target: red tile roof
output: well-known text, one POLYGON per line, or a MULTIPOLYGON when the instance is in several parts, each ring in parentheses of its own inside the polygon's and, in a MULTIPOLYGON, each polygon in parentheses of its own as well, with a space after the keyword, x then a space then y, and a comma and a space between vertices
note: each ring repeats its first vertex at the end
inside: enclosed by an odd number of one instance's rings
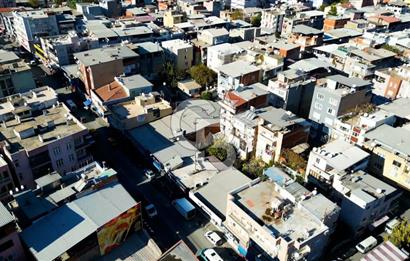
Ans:
POLYGON ((128 97, 128 95, 123 88, 116 80, 111 83, 103 86, 95 90, 95 93, 100 97, 103 102, 106 102, 111 100, 115 100, 128 97))
POLYGON ((235 94, 234 92, 230 91, 225 94, 225 98, 229 100, 234 103, 235 107, 238 107, 246 103, 247 101, 235 94))

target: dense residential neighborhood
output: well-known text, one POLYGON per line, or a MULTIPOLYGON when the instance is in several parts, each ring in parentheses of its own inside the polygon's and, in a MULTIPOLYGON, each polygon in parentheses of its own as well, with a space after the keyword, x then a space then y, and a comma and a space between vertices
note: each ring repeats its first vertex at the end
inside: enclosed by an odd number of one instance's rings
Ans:
POLYGON ((367 1, 363 0, 91 0, 0 0, 0 228, 0 260, 48 260, 227 261, 317 261, 397 261, 410 259, 410 0, 367 1))

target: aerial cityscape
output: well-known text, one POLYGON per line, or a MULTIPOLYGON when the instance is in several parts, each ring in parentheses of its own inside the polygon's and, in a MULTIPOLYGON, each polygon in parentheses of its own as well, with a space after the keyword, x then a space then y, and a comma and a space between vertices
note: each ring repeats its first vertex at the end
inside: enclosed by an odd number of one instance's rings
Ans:
POLYGON ((343 261, 410 261, 410 0, 0 0, 0 261, 64 261, 69 260, 134 261, 343 261))

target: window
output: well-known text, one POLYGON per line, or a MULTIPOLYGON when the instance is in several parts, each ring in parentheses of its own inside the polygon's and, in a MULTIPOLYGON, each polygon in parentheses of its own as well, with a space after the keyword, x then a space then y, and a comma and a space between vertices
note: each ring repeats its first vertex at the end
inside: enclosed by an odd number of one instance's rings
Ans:
POLYGON ((402 167, 401 166, 401 163, 395 160, 394 159, 392 164, 398 168, 402 167))
POLYGON ((14 246, 14 244, 12 240, 9 240, 4 243, 0 245, 0 252, 3 252, 8 249, 14 246))
POLYGON ((69 160, 70 162, 74 162, 75 158, 74 160, 74 155, 72 154, 69 155, 69 160))
POLYGON ((56 161, 56 163, 57 167, 61 167, 65 164, 64 163, 63 159, 60 159, 56 161))
POLYGON ((335 110, 332 108, 328 108, 327 113, 334 116, 335 114, 335 110))
POLYGON ((66 145, 67 150, 71 150, 72 149, 72 145, 70 141, 68 144, 67 142, 67 147, 66 145))
POLYGON ((316 160, 315 160, 318 165, 320 162, 320 158, 316 158, 316 160))
POLYGON ((333 98, 329 98, 329 104, 334 105, 332 106, 337 106, 338 102, 339 101, 333 98))
POLYGON ((314 107, 316 108, 314 109, 322 110, 323 107, 322 104, 316 102, 314 107))
POLYGON ((317 99, 320 100, 324 100, 324 95, 319 93, 317 95, 317 99))
POLYGON ((61 151, 60 147, 55 147, 53 150, 54 155, 56 155, 56 156, 60 154, 61 152, 61 151))

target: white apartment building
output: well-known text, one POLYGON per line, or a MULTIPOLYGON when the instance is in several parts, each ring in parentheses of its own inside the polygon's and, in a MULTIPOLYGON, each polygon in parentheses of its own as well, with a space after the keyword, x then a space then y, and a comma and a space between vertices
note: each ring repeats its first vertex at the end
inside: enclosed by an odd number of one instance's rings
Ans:
POLYGON ((335 179, 338 179, 342 176, 359 170, 363 170, 367 167, 370 155, 366 152, 358 147, 340 139, 337 139, 326 144, 319 148, 313 148, 309 155, 308 163, 305 177, 306 181, 312 182, 314 184, 321 187, 326 190, 330 189, 335 179))
POLYGON ((217 72, 219 67, 225 64, 233 62, 236 58, 246 52, 245 51, 245 50, 236 45, 228 43, 224 43, 216 46, 211 46, 207 48, 207 66, 214 71, 217 72))
POLYGON ((183 40, 179 39, 173 39, 175 40, 170 40, 162 42, 161 45, 164 50, 166 58, 166 59, 170 60, 176 67, 179 70, 187 70, 192 66, 193 60, 193 45, 183 40))
POLYGON ((56 15, 48 14, 41 10, 32 10, 34 11, 17 12, 13 12, 14 20, 13 18, 15 32, 17 41, 20 45, 30 52, 34 51, 33 43, 39 42, 40 41, 39 37, 50 36, 59 34, 58 23, 57 25, 56 15))
POLYGON ((270 29, 274 32, 281 32, 282 28, 283 19, 285 14, 283 10, 277 9, 264 9, 266 10, 262 10, 261 19, 261 28, 266 28, 270 29))
POLYGON ((333 185, 335 197, 338 199, 341 209, 340 216, 340 220, 347 224, 351 230, 355 235, 359 235, 363 232, 374 222, 382 218, 389 213, 396 199, 400 196, 401 192, 393 187, 367 173, 359 171, 354 173, 345 175, 339 179, 335 179, 333 185))
POLYGON ((234 236, 240 253, 248 258, 259 256, 263 259, 284 261, 291 260, 318 260, 323 253, 338 217, 340 209, 337 205, 326 198, 322 195, 315 192, 310 192, 301 185, 293 180, 279 169, 273 168, 268 175, 269 180, 263 181, 257 179, 232 191, 228 195, 225 226, 234 236))

